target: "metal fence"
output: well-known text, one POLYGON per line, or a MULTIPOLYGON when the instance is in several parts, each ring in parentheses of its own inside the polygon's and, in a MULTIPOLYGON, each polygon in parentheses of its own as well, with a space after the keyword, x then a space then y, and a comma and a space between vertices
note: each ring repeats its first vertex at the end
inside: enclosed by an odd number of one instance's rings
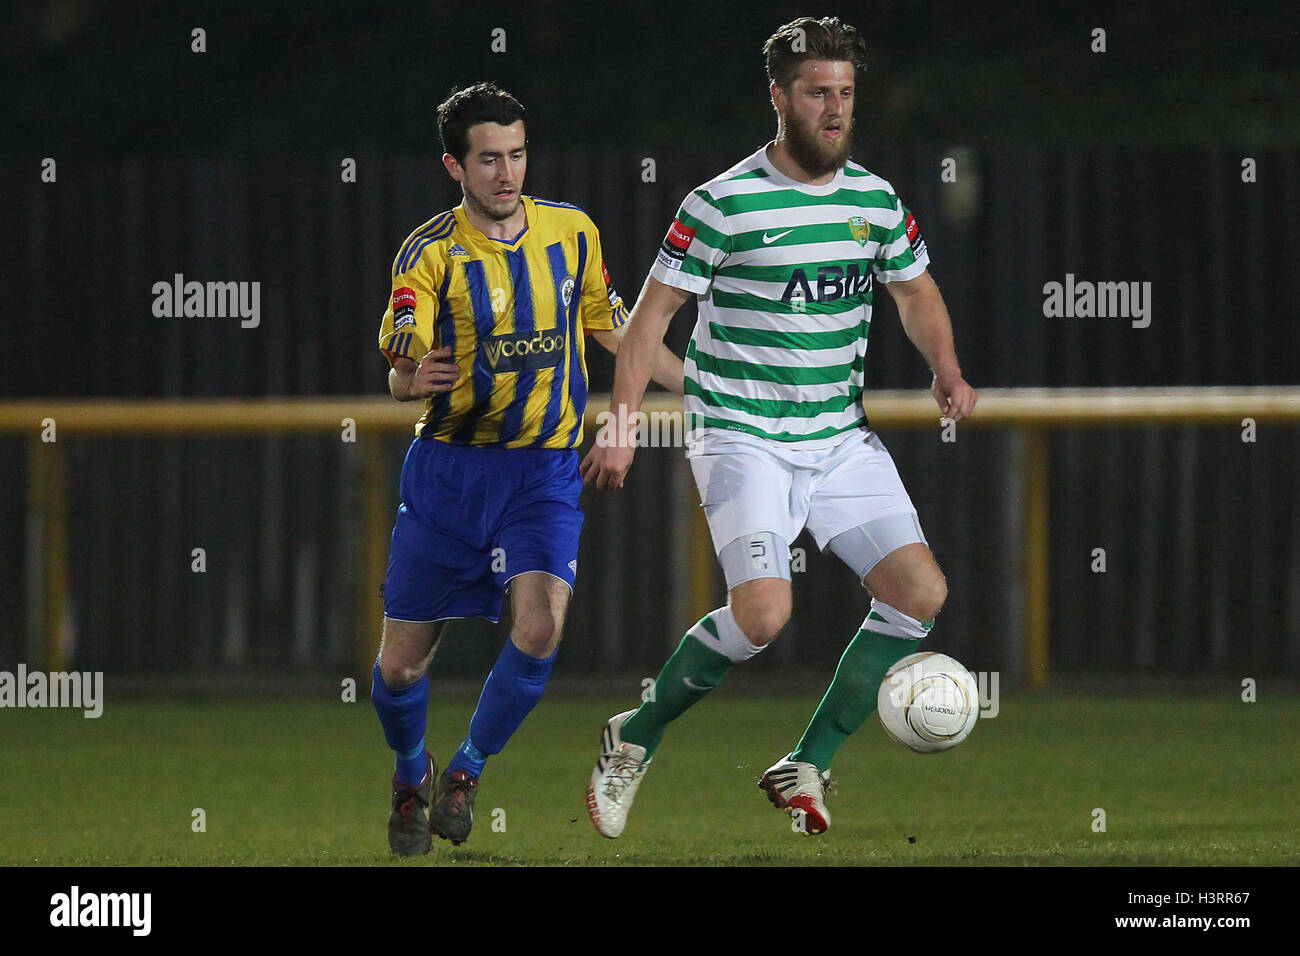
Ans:
MULTIPOLYGON (((1295 473, 1300 389, 1184 389, 1180 390, 993 390, 957 440, 946 441, 927 396, 877 393, 867 404, 900 466, 952 591, 932 642, 981 670, 1044 687, 1050 672, 1067 676, 1172 675, 1293 675, 1300 670, 1300 493, 1274 476, 1295 473)), ((286 681, 364 674, 378 637, 379 597, 411 407, 360 398, 325 402, 12 404, 0 407, 0 431, 25 434, 27 494, 4 506, 27 546, 3 551, 19 586, 4 594, 7 626, 0 662, 26 661, 187 682, 274 676, 286 681)), ((681 448, 644 448, 623 493, 587 493, 580 582, 567 628, 564 674, 652 673, 686 627, 725 598, 681 448)), ((794 543, 795 616, 785 636, 748 671, 789 675, 830 667, 866 612, 867 597, 850 573, 803 535, 794 543)), ((483 624, 458 624, 438 665, 443 674, 474 674, 490 663, 506 631, 483 624)))
MULTIPOLYGON (((0 191, 0 271, 7 348, 0 350, 0 396, 201 396, 380 394, 386 366, 375 347, 392 258, 410 231, 460 199, 435 156, 356 156, 357 182, 341 181, 342 156, 285 156, 198 161, 168 158, 61 162, 56 183, 39 182, 39 160, 0 159, 5 190, 0 191), (153 316, 154 284, 179 274, 197 281, 259 281, 262 319, 257 328, 241 328, 238 319, 160 319, 153 316)), ((1074 386, 1276 385, 1300 382, 1300 350, 1287 346, 1300 313, 1300 221, 1274 212, 1300 206, 1300 150, 1254 150, 1258 182, 1242 182, 1241 157, 1227 152, 1071 152, 1024 148, 978 152, 953 147, 862 155, 864 165, 889 179, 920 222, 936 277, 952 310, 959 356, 976 386, 1074 386), (1125 318, 1049 318, 1044 315, 1044 285, 1071 275, 1086 281, 1151 282, 1151 326, 1137 329, 1125 318), (953 160, 954 182, 943 181, 944 159, 953 160)), ((632 300, 683 195, 740 159, 744 150, 645 157, 629 153, 533 153, 525 190, 588 209, 600 229, 613 281, 632 300), (654 160, 654 182, 643 182, 646 159, 654 160)), ((917 387, 925 382, 925 365, 900 330, 888 295, 877 296, 867 371, 871 387, 917 387)), ((679 353, 689 335, 693 306, 688 303, 669 333, 679 353)), ((593 361, 593 390, 610 387, 610 363, 600 354, 593 361)))
MULTIPOLYGON (((40 183, 37 159, 4 158, 0 210, 0 277, 6 348, 0 351, 0 395, 11 398, 383 395, 386 365, 374 347, 393 253, 414 227, 459 199, 435 157, 356 155, 357 182, 341 180, 342 156, 281 155, 250 158, 60 160, 57 183, 40 183), (188 280, 261 282, 261 323, 243 329, 238 319, 163 319, 152 315, 153 285, 182 273, 188 280)), ((954 320, 962 367, 975 386, 1281 385, 1300 381, 1300 351, 1291 346, 1300 309, 1300 221, 1274 211, 1300 206, 1300 152, 1257 149, 1258 181, 1243 182, 1235 153, 928 149, 878 155, 869 146, 860 159, 890 180, 919 219, 954 320), (1043 285, 1070 275, 1093 281, 1151 282, 1153 316, 1145 329, 1122 318, 1056 318, 1045 316, 1043 285), (940 177, 945 158, 954 161, 955 183, 940 177)), ((86 437, 67 443, 68 556, 75 666, 167 675, 330 674, 356 666, 360 473, 374 459, 390 463, 392 496, 405 440, 391 435, 348 446, 335 437, 293 432, 274 436, 86 437), (207 572, 190 571, 192 548, 205 547, 207 572)), ((1242 442, 1241 427, 1059 430, 1049 436, 1052 640, 1054 673, 1296 673, 1300 668, 1300 514, 1294 425, 1262 426, 1257 442, 1242 442), (1107 571, 1091 571, 1093 548, 1106 548, 1107 571)), ((970 430, 956 443, 883 429, 952 591, 934 640, 979 669, 1021 670, 1015 654, 1017 462, 1010 432, 970 430)), ((640 454, 629 491, 620 497, 589 496, 579 579, 561 673, 654 672, 693 613, 674 553, 684 502, 694 493, 679 453, 640 454)), ((744 149, 646 157, 628 153, 533 152, 526 191, 580 204, 599 224, 614 281, 631 299, 682 196, 750 151, 744 149)), ((796 622, 754 668, 826 670, 864 614, 865 598, 849 573, 802 540, 808 568, 796 577, 796 622)), ((0 665, 33 657, 29 557, 39 529, 28 505, 33 463, 16 437, 0 437, 0 581, 0 665)), ((924 387, 927 372, 879 295, 866 374, 872 388, 924 387)), ((440 651, 439 667, 472 673, 495 656, 494 639, 440 651)), ((612 361, 592 349, 592 390, 609 388, 612 361)), ((668 340, 681 353, 693 318, 688 304, 668 340)), ((721 582, 710 569, 713 599, 722 601, 721 582)))

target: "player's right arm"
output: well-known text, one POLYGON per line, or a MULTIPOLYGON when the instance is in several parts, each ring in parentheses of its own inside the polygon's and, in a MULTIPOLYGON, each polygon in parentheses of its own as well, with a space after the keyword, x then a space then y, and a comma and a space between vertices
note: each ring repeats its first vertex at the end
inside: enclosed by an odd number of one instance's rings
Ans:
POLYGON ((395 399, 402 402, 424 399, 452 389, 460 374, 458 366, 450 361, 452 353, 450 346, 428 351, 418 364, 411 358, 401 357, 395 358, 388 379, 390 392, 395 399))
POLYGON ((616 354, 614 383, 610 408, 613 418, 598 433, 596 442, 581 465, 585 485, 594 483, 599 490, 621 488, 635 451, 635 428, 632 422, 632 414, 639 410, 647 387, 657 364, 665 335, 672 318, 691 293, 648 277, 628 321, 628 330, 616 354))
POLYGON ((687 194, 664 239, 629 320, 630 329, 617 354, 614 389, 611 398, 612 421, 598 432, 596 445, 581 464, 585 482, 602 490, 621 488, 635 451, 635 427, 630 418, 637 412, 654 369, 666 330, 674 314, 689 297, 706 295, 712 287, 715 272, 731 252, 731 239, 724 214, 705 186, 687 194))
POLYGON ((442 264, 435 256, 423 256, 409 262, 411 244, 418 241, 420 229, 406 241, 394 263, 391 297, 381 325, 378 345, 389 363, 388 386, 393 399, 404 402, 426 399, 451 390, 460 374, 451 347, 439 347, 435 325, 437 297, 433 290, 439 287, 442 264))

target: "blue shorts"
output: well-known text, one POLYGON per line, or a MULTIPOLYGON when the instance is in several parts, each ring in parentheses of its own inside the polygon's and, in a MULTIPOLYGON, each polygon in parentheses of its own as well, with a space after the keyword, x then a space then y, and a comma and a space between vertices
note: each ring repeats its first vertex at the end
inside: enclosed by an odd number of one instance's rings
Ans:
POLYGON ((385 616, 398 620, 424 622, 455 618, 481 617, 499 621, 504 592, 511 577, 536 570, 555 576, 573 588, 583 514, 578 504, 582 486, 576 449, 500 448, 452 445, 435 439, 414 439, 405 457, 400 484, 401 505, 398 510, 384 591, 385 616))

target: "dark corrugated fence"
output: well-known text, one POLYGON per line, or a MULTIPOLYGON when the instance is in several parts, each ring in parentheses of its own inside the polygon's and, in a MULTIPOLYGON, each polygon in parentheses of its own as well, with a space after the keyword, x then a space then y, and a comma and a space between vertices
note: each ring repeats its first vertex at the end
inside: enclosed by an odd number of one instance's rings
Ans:
MULTIPOLYGON (((340 181, 340 157, 289 157, 60 163, 57 184, 39 183, 37 160, 0 162, 8 188, 0 197, 0 271, 6 348, 0 351, 0 393, 8 397, 382 394, 386 365, 374 347, 393 254, 410 230, 459 199, 435 157, 357 156, 357 183, 340 181), (242 329, 238 318, 154 318, 152 284, 184 278, 261 283, 261 324, 242 329)), ((892 182, 919 220, 954 318, 964 371, 975 386, 1293 384, 1300 379, 1297 221, 1298 154, 1261 150, 1257 183, 1242 183, 1236 154, 922 150, 864 159, 892 182), (1127 318, 1046 318, 1042 285, 1069 275, 1088 281, 1151 282, 1151 326, 1135 329, 1127 318), (942 181, 943 159, 953 159, 957 182, 942 181)), ((406 441, 382 438, 382 452, 320 436, 68 439, 76 668, 194 677, 264 673, 323 676, 352 672, 359 563, 359 454, 382 453, 393 467, 392 495, 406 441), (206 548, 208 571, 190 572, 191 548, 206 548)), ((1256 443, 1242 443, 1239 428, 1153 428, 1054 432, 1050 437, 1053 674, 1300 673, 1300 494, 1296 493, 1297 428, 1261 428, 1256 443), (1106 572, 1094 572, 1094 548, 1106 549, 1106 572)), ((973 430, 947 445, 934 434, 884 432, 952 591, 933 642, 979 669, 1018 673, 1022 632, 1017 616, 1020 492, 1009 432, 973 430)), ((577 592, 561 672, 653 674, 690 619, 682 578, 682 517, 696 500, 680 450, 639 453, 630 488, 617 498, 589 494, 577 592)), ((741 157, 714 155, 533 154, 526 191, 579 204, 598 222, 615 284, 633 299, 681 195, 741 157), (656 181, 642 181, 651 158, 656 181)), ((796 576, 796 616, 784 638, 751 665, 755 670, 827 672, 864 615, 867 601, 849 573, 802 538, 808 569, 796 576)), ((26 643, 24 453, 20 440, 0 438, 0 520, 8 539, 0 551, 0 668, 32 656, 26 643)), ((928 376, 882 294, 873 325, 867 380, 878 387, 924 387, 928 376)), ((477 674, 496 654, 491 628, 467 626, 474 639, 439 653, 446 672, 477 674)), ((593 390, 608 389, 613 362, 602 353, 591 360, 593 390)), ((681 353, 694 314, 689 305, 669 334, 681 353)))

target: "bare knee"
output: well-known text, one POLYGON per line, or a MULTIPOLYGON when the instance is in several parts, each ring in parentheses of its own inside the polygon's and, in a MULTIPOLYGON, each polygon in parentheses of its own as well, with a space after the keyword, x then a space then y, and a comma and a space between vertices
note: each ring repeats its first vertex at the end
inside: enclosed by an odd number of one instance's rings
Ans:
POLYGON ((948 591, 944 577, 936 566, 933 571, 915 575, 895 588, 891 597, 875 596, 899 611, 921 621, 933 620, 938 614, 945 603, 948 591))
POLYGON ((548 608, 533 608, 528 613, 518 615, 512 625, 510 639, 518 649, 532 657, 549 657, 558 645, 563 625, 563 612, 548 608))
POLYGON ((936 570, 936 574, 917 585, 916 589, 908 596, 911 609, 903 612, 921 621, 933 620, 938 614, 945 603, 948 592, 945 577, 936 570))
POLYGON ((943 606, 948 593, 945 579, 927 546, 920 543, 912 543, 896 549, 884 558, 867 574, 865 583, 874 598, 917 620, 927 621, 935 618, 943 606))
POLYGON ((752 644, 762 647, 774 641, 790 618, 792 599, 790 582, 777 578, 762 578, 737 585, 732 591, 730 601, 734 618, 741 631, 752 644))
POLYGON ((391 689, 396 689, 408 686, 418 681, 425 672, 426 668, 403 661, 393 660, 394 655, 383 655, 380 659, 380 670, 384 683, 391 689))
POLYGON ((426 672, 435 651, 442 626, 441 622, 406 622, 385 618, 379 654, 380 673, 385 684, 394 689, 408 686, 421 678, 426 672))
POLYGON ((510 639, 517 648, 529 656, 541 658, 550 656, 558 645, 567 610, 570 594, 567 584, 552 576, 539 572, 527 572, 511 581, 510 592, 512 615, 510 639))

